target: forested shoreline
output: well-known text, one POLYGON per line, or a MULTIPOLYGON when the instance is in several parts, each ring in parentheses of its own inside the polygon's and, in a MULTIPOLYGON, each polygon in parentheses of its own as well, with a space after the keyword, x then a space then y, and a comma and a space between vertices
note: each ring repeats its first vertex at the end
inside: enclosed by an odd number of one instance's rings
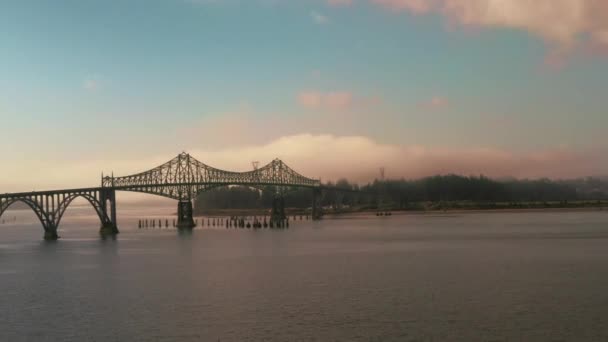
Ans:
MULTIPOLYGON (((325 185, 352 191, 342 191, 326 190, 322 199, 322 206, 338 211, 350 211, 379 209, 394 210, 484 209, 510 209, 559 208, 575 208, 608 205, 608 178, 592 177, 568 180, 537 179, 533 180, 507 179, 492 179, 482 176, 440 175, 413 180, 400 179, 382 181, 378 180, 361 186, 344 179, 325 185)), ((205 192, 199 195, 195 203, 195 212, 200 213, 211 210, 238 209, 264 209, 272 206, 273 194, 272 189, 257 189, 245 187, 224 187, 205 192)), ((296 209, 305 209, 310 207, 312 200, 312 193, 310 189, 294 189, 284 194, 286 207, 296 209)))

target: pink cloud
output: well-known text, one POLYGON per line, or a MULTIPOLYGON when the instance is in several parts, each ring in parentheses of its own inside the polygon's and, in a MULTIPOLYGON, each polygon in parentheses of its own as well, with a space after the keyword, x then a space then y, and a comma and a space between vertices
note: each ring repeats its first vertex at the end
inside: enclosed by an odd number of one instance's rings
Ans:
POLYGON ((430 99, 430 100, 420 103, 420 107, 428 109, 441 109, 445 108, 449 106, 449 100, 446 98, 439 96, 435 96, 430 99))
POLYGON ((312 109, 346 110, 350 109, 353 105, 355 101, 352 93, 344 91, 340 91, 324 93, 317 91, 305 91, 297 94, 297 101, 301 106, 312 109))
POLYGON ((319 108, 322 106, 323 100, 324 95, 316 91, 305 91, 300 93, 299 93, 297 97, 297 101, 301 106, 309 108, 319 108))
POLYGON ((327 107, 334 110, 344 110, 348 109, 352 106, 353 102, 353 95, 349 92, 331 92, 326 94, 324 100, 327 107))
POLYGON ((417 14, 424 14, 434 12, 442 14, 451 21, 465 26, 480 27, 498 27, 525 30, 541 38, 551 45, 553 50, 549 59, 550 63, 559 63, 561 57, 577 48, 577 43, 583 43, 608 48, 608 1, 601 0, 430 0, 368 0, 372 3, 393 11, 407 11, 417 14))

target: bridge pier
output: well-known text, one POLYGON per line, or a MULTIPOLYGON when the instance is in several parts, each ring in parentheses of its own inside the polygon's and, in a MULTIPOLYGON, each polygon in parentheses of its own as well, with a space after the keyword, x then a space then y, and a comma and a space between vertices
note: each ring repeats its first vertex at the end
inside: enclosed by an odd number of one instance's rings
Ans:
POLYGON ((273 203, 271 215, 271 220, 276 223, 281 222, 286 219, 285 208, 285 204, 284 197, 280 194, 276 194, 273 200, 273 203))
POLYGON ((104 236, 109 235, 115 235, 119 233, 119 231, 116 225, 110 222, 111 223, 104 223, 100 228, 100 234, 104 236))
POLYGON ((177 213, 178 211, 177 228, 180 229, 191 229, 195 227, 193 216, 193 206, 191 200, 180 200, 178 203, 177 213))
POLYGON ((51 241, 58 240, 59 238, 59 237, 57 233, 57 228, 55 227, 49 227, 44 229, 44 240, 51 241))
POLYGON ((322 211, 322 205, 321 201, 322 197, 322 190, 318 188, 313 188, 312 203, 312 219, 315 220, 319 220, 321 219, 323 214, 322 211))
POLYGON ((100 229, 99 233, 103 236, 111 235, 115 235, 119 233, 117 225, 116 204, 116 198, 114 189, 105 189, 99 192, 99 201, 100 201, 103 214, 103 218, 100 229), (108 201, 109 203, 109 208, 110 212, 108 216, 108 201))

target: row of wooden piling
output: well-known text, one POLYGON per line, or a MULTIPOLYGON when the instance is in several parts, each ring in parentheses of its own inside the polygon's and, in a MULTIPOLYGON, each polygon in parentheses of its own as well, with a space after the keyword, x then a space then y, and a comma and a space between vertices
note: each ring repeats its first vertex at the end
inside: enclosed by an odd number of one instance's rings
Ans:
MULTIPOLYGON (((138 228, 140 229, 155 228, 163 228, 163 222, 161 219, 155 220, 157 219, 140 219, 138 222, 138 228)), ((165 228, 169 228, 169 220, 165 218, 164 226, 165 228)), ((174 219, 172 223, 172 227, 176 227, 176 220, 174 219)))
MULTIPOLYGON (((256 229, 263 228, 289 228, 290 221, 289 217, 282 219, 267 219, 265 215, 261 220, 255 216, 252 218, 238 217, 235 216, 227 218, 207 218, 206 223, 207 227, 243 228, 252 228, 256 229)), ((177 227, 177 223, 174 218, 171 223, 168 219, 140 219, 138 222, 138 229, 160 229, 164 228, 177 227)), ((307 215, 299 215, 299 220, 309 220, 311 216, 307 215)), ((200 219, 201 227, 205 227, 205 218, 200 219)), ((194 219, 195 226, 199 227, 199 219, 194 219)), ((293 221, 298 220, 298 215, 293 215, 293 221)))
POLYGON ((264 216, 263 220, 259 220, 255 216, 252 221, 247 220, 244 218, 231 218, 225 221, 226 222, 222 221, 218 224, 225 226, 226 229, 233 228, 245 228, 249 229, 274 228, 289 228, 289 220, 288 218, 280 220, 276 219, 275 220, 271 219, 267 220, 264 216))

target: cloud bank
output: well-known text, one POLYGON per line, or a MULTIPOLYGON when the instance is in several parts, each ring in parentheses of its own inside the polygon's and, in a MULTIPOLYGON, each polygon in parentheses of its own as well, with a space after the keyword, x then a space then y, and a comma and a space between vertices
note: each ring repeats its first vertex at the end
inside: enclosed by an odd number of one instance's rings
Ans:
MULTIPOLYGON (((371 181, 379 176, 379 167, 386 167, 387 178, 415 178, 438 174, 486 175, 492 177, 537 178, 541 177, 564 178, 608 174, 608 162, 605 157, 607 151, 591 150, 558 149, 521 153, 494 148, 483 148, 408 146, 384 144, 362 136, 344 136, 299 134, 279 138, 266 144, 214 149, 190 149, 189 153, 202 162, 221 169, 241 171, 251 170, 251 161, 255 160, 265 164, 278 157, 299 172, 307 176, 324 180, 336 180, 343 177, 362 183, 371 181)), ((175 151, 175 155, 164 155, 138 160, 110 160, 66 161, 59 163, 55 161, 30 160, 18 165, 7 165, 3 171, 4 176, 0 182, 0 192, 30 191, 66 187, 86 187, 98 184, 101 171, 113 170, 116 175, 126 175, 150 169, 167 161, 182 151, 175 151)))

